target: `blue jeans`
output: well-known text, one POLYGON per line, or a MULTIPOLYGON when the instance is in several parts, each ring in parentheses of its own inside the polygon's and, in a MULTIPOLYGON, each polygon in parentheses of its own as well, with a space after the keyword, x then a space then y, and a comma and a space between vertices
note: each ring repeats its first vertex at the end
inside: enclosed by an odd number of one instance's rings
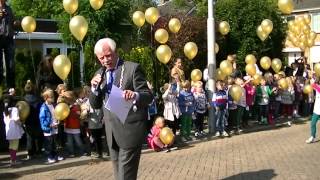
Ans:
POLYGON ((6 74, 6 82, 7 88, 14 88, 15 86, 15 71, 14 54, 14 50, 15 50, 13 37, 6 37, 0 36, 0 79, 0 84, 2 83, 3 77, 3 51, 4 53, 5 60, 6 74))
POLYGON ((220 131, 222 133, 224 130, 225 132, 225 124, 226 116, 225 118, 226 113, 226 109, 221 107, 220 108, 216 110, 216 131, 220 131))
POLYGON ((82 155, 84 152, 84 146, 80 136, 80 132, 79 134, 72 134, 66 133, 67 135, 67 147, 70 154, 74 154, 74 141, 75 143, 79 149, 79 153, 82 155))

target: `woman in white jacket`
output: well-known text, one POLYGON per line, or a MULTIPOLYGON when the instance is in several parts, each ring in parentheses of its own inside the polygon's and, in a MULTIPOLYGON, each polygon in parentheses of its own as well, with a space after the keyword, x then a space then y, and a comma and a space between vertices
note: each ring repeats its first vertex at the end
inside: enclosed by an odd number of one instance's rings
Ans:
POLYGON ((178 96, 178 91, 173 89, 171 84, 166 83, 163 87, 164 94, 162 96, 164 103, 164 112, 163 114, 167 124, 172 129, 174 134, 176 134, 176 130, 178 129, 179 123, 178 125, 178 120, 180 116, 180 111, 178 103, 177 94, 178 96))

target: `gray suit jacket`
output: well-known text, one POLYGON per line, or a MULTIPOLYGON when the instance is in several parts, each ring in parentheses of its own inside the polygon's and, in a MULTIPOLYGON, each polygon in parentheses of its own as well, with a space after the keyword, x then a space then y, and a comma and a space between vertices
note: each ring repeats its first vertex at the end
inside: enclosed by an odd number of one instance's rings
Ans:
MULTIPOLYGON (((123 125, 118 118, 110 111, 103 107, 104 111, 104 119, 106 128, 106 132, 108 144, 109 148, 113 146, 115 142, 113 141, 115 140, 119 147, 124 149, 138 147, 142 144, 146 129, 145 125, 147 120, 148 104, 150 104, 153 98, 153 96, 151 92, 148 88, 145 76, 139 64, 127 61, 124 61, 115 71, 116 76, 114 80, 113 84, 119 87, 120 83, 120 78, 121 74, 122 66, 124 66, 123 80, 122 85, 122 90, 131 90, 135 92, 139 93, 139 98, 136 103, 137 111, 135 112, 131 109, 126 120, 123 125)), ((91 93, 89 98, 91 106, 96 109, 100 108, 104 105, 103 101, 106 95, 106 89, 98 89, 96 93, 91 93)), ((101 74, 101 68, 96 73, 101 74)), ((102 81, 102 85, 107 83, 103 82, 102 81)), ((105 78, 104 81, 108 81, 105 78)))

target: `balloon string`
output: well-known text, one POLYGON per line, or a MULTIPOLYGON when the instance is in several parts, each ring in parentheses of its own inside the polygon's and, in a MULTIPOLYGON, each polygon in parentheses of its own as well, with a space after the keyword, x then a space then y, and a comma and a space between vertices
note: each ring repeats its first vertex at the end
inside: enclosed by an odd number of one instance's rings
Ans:
POLYGON ((83 46, 81 40, 80 43, 81 48, 80 57, 80 73, 81 81, 81 85, 84 85, 84 68, 83 67, 84 63, 84 59, 83 46))
MULTIPOLYGON (((31 42, 31 33, 28 33, 29 46, 30 52, 32 62, 34 77, 36 81, 37 81, 35 67, 35 65, 33 56, 33 52, 31 42)), ((38 84, 37 82, 35 83, 38 84)))

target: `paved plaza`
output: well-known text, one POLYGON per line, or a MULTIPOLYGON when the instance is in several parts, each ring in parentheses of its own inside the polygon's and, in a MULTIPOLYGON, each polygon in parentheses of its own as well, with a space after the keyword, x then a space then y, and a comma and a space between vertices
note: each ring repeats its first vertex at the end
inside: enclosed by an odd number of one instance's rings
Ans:
MULTIPOLYGON (((306 144, 305 141, 309 136, 309 122, 303 122, 305 123, 295 124, 291 127, 283 126, 275 129, 232 136, 231 138, 215 139, 211 139, 200 141, 187 145, 169 153, 159 152, 144 151, 141 160, 138 177, 139 180, 144 180, 171 179, 178 180, 182 179, 199 180, 205 179, 210 180, 220 179, 233 180, 251 180, 278 179, 299 180, 308 179, 313 180, 320 179, 320 141, 313 144, 306 144)), ((35 180, 39 179, 43 180, 48 179, 84 179, 88 180, 113 179, 112 163, 108 160, 102 161, 86 157, 83 159, 76 158, 73 160, 68 160, 53 165, 38 165, 31 165, 35 167, 27 169, 19 168, 10 168, 0 167, 0 179, 12 179, 35 180)))

